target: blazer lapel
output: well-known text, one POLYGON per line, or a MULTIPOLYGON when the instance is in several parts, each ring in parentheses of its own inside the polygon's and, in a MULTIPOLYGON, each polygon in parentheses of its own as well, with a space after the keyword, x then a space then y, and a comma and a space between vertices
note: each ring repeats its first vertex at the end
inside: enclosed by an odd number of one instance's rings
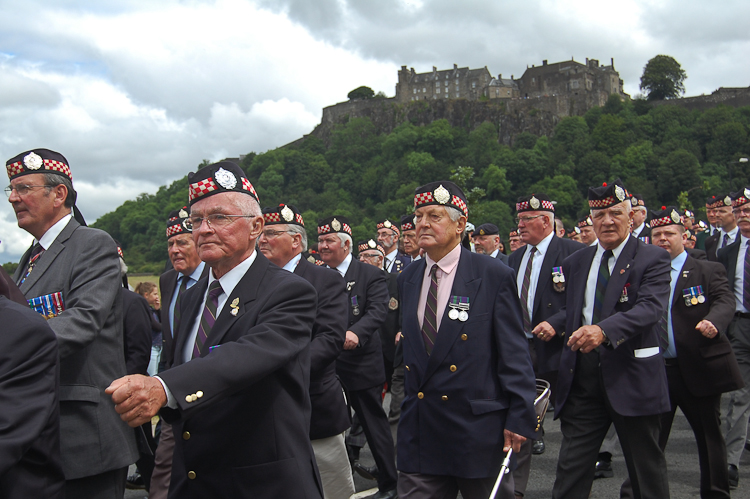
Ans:
POLYGON ((601 318, 609 317, 622 294, 624 288, 627 281, 636 256, 639 242, 636 238, 628 235, 628 240, 616 262, 609 280, 602 305, 601 318))
POLYGON ((418 372, 424 372, 428 359, 418 320, 418 307, 422 283, 426 266, 426 260, 423 258, 411 264, 417 266, 417 271, 413 272, 409 280, 405 280, 403 284, 402 309, 414 311, 411 313, 404 313, 403 318, 404 323, 402 326, 402 330, 412 331, 416 337, 405 342, 404 349, 407 345, 412 349, 414 358, 418 366, 418 372))
MULTIPOLYGON (((70 237, 74 230, 81 225, 75 219, 71 218, 69 222, 53 242, 48 249, 42 253, 29 276, 20 287, 21 291, 25 294, 41 278, 54 261, 59 253, 65 248, 64 244, 70 237)), ((26 273, 26 269, 22 269, 22 273, 26 273)), ((63 297, 64 301, 67 298, 63 297)))
POLYGON ((679 299, 682 299, 682 290, 689 287, 687 283, 691 280, 694 273, 695 266, 694 259, 688 255, 688 256, 683 266, 678 275, 671 307, 677 304, 679 299))
POLYGON ((183 355, 188 334, 195 325, 195 321, 199 320, 202 309, 201 305, 207 289, 208 283, 208 277, 204 277, 186 292, 185 299, 181 303, 181 309, 188 311, 192 311, 191 318, 186 317, 181 320, 177 331, 172 333, 177 340, 175 346, 173 365, 179 365, 183 363, 183 355))

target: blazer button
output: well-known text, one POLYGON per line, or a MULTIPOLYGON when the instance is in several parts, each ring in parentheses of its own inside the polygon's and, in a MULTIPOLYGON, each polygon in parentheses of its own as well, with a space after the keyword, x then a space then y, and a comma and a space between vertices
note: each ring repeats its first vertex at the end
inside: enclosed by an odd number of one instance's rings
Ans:
POLYGON ((447 401, 448 399, 449 398, 445 395, 444 395, 441 397, 443 401, 447 401))
POLYGON ((424 396, 423 392, 418 392, 417 396, 419 399, 423 399, 424 397, 424 396))
POLYGON ((195 472, 193 471, 189 471, 187 474, 187 475, 190 480, 194 480, 197 476, 195 472))
POLYGON ((450 367, 450 371, 453 372, 454 372, 458 369, 457 368, 455 365, 451 365, 450 367))
POLYGON ((410 369, 408 365, 405 365, 406 370, 409 371, 410 371, 410 369))
POLYGON ((185 398, 186 402, 190 403, 190 402, 194 401, 192 399, 192 395, 187 395, 185 398))
POLYGON ((462 334, 461 337, 462 340, 466 341, 468 338, 467 334, 462 334))
POLYGON ((570 369, 570 374, 573 374, 574 372, 574 370, 572 369, 570 369))
POLYGON ((201 398, 204 395, 202 391, 198 390, 200 391, 195 392, 197 393, 195 394, 197 398, 201 398))
POLYGON ((184 440, 189 440, 191 436, 190 432, 186 431, 184 432, 183 432, 182 436, 184 440))

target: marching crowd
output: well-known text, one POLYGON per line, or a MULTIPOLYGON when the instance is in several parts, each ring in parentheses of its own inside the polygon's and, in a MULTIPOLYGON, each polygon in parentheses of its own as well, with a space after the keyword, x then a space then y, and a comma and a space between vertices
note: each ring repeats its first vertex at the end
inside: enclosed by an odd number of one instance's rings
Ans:
POLYGON ((676 409, 681 408, 692 428, 698 446, 701 498, 728 498, 739 481, 738 468, 750 417, 750 282, 750 188, 706 200, 707 224, 673 206, 650 210, 618 180, 588 189, 589 213, 567 232, 555 214, 555 202, 542 192, 520 196, 515 206, 517 228, 509 234, 507 249, 495 224, 470 225, 466 195, 451 181, 431 182, 415 190, 413 213, 378 222, 371 239, 354 243, 348 218, 337 213, 317 222, 317 241, 310 243, 300 210, 289 204, 263 208, 252 184, 240 167, 228 160, 208 165, 189 175, 188 205, 170 214, 165 230, 170 269, 160 276, 158 289, 148 282, 129 292, 123 254, 108 234, 88 227, 77 209, 69 162, 58 152, 36 148, 5 162, 10 183, 6 190, 20 226, 35 238, 12 277, 2 272, 0 297, 0 498, 122 499, 126 485, 147 487, 150 498, 348 498, 355 492, 352 472, 374 480, 379 488, 372 498, 486 498, 491 496, 502 463, 511 449, 513 471, 503 476, 496 497, 523 498, 534 456, 545 452, 543 418, 535 409, 537 378, 551 387, 551 403, 563 434, 552 498, 587 498, 596 477, 612 477, 611 453, 618 440, 629 472, 620 497, 664 499, 670 497, 665 450, 676 409), (373 453, 375 467, 358 462, 365 442, 373 453), (730 393, 722 431, 721 393, 730 393), (383 409, 384 389, 391 392, 389 409, 383 409), (137 463, 138 474, 126 476, 132 463, 137 463), (390 429, 397 423, 396 444, 390 429))

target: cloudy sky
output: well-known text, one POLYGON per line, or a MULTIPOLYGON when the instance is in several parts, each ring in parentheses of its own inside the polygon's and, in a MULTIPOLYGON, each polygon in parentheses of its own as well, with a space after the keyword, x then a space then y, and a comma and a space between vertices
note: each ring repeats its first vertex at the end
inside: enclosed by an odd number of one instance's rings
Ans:
MULTIPOLYGON (((309 133, 320 120, 323 107, 346 100, 346 94, 361 84, 394 96, 398 68, 403 64, 422 72, 437 68, 487 66, 492 74, 521 76, 528 65, 591 57, 608 64, 612 57, 630 95, 637 94, 640 75, 647 60, 660 53, 674 56, 687 72, 686 95, 709 93, 720 87, 750 86, 750 37, 744 20, 750 19, 750 1, 728 0, 713 4, 690 0, 554 0, 215 0, 108 0, 103 2, 72 0, 0 0, 0 156, 4 161, 30 148, 45 147, 64 153, 71 165, 81 210, 90 222, 142 192, 150 192, 192 170, 204 159, 213 160, 276 148, 309 133)), ((17 228, 10 205, 0 201, 0 262, 17 260, 30 242, 30 236, 17 228)))

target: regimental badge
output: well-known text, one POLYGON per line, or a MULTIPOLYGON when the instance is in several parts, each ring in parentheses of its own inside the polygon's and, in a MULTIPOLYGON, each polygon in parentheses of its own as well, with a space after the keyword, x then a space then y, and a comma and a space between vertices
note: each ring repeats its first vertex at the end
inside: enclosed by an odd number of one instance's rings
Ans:
POLYGON ((397 310, 398 308, 398 301, 395 297, 391 297, 388 306, 389 306, 389 310, 397 310))
POLYGON ((230 190, 234 188, 237 184, 237 180, 234 174, 220 167, 216 172, 214 176, 216 182, 224 188, 230 190))
POLYGON ((750 199, 750 190, 746 188, 745 188, 743 193, 745 198, 750 199))
POLYGON ((529 202, 529 206, 530 205, 532 209, 537 210, 540 206, 540 202, 536 197, 532 196, 529 202))
POLYGON ((480 235, 482 236, 486 234, 485 233, 484 229, 480 229, 479 234, 480 235))
POLYGON ((341 230, 341 224, 338 220, 334 218, 331 223, 331 228, 335 231, 337 232, 341 230))
POLYGON ((579 227, 577 226, 575 227, 574 228, 574 229, 577 234, 581 234, 581 231, 579 227))
POLYGON ((433 196, 439 204, 447 204, 450 200, 450 193, 442 184, 433 192, 433 196))
POLYGON ((730 196, 726 196, 724 199, 724 204, 727 206, 731 206, 732 203, 731 198, 730 196))
POLYGON ((282 217, 285 221, 290 222, 294 220, 294 214, 292 210, 287 206, 285 205, 283 209, 280 212, 280 213, 282 217))
POLYGON ((23 158, 24 165, 29 169, 32 170, 37 170, 43 166, 43 160, 40 156, 33 152, 31 152, 23 158))
POLYGON ((239 298, 237 297, 231 302, 230 306, 231 310, 231 315, 235 316, 238 314, 238 310, 239 298))
POLYGON ((671 218, 673 222, 677 224, 680 223, 680 215, 674 210, 672 210, 671 214, 671 218))
POLYGON ((192 226, 189 219, 187 218, 186 218, 182 221, 182 225, 185 230, 189 232, 192 232, 192 226))
POLYGON ((186 210, 182 209, 180 209, 178 213, 178 216, 181 218, 186 218, 189 216, 186 210))
POLYGON ((316 259, 312 256, 308 256, 307 261, 311 263, 315 263, 316 261, 316 259))
POLYGON ((372 239, 368 240, 367 244, 369 248, 374 249, 377 247, 377 243, 373 240, 372 239))
POLYGON ((616 184, 615 189, 615 195, 620 202, 624 201, 625 199, 625 193, 623 188, 616 184))
POLYGON ((387 228, 391 228, 392 225, 390 221, 389 220, 385 220, 383 224, 384 227, 387 228))
POLYGON ((346 287, 347 291, 350 291, 354 285, 356 281, 351 281, 346 283, 346 287))

